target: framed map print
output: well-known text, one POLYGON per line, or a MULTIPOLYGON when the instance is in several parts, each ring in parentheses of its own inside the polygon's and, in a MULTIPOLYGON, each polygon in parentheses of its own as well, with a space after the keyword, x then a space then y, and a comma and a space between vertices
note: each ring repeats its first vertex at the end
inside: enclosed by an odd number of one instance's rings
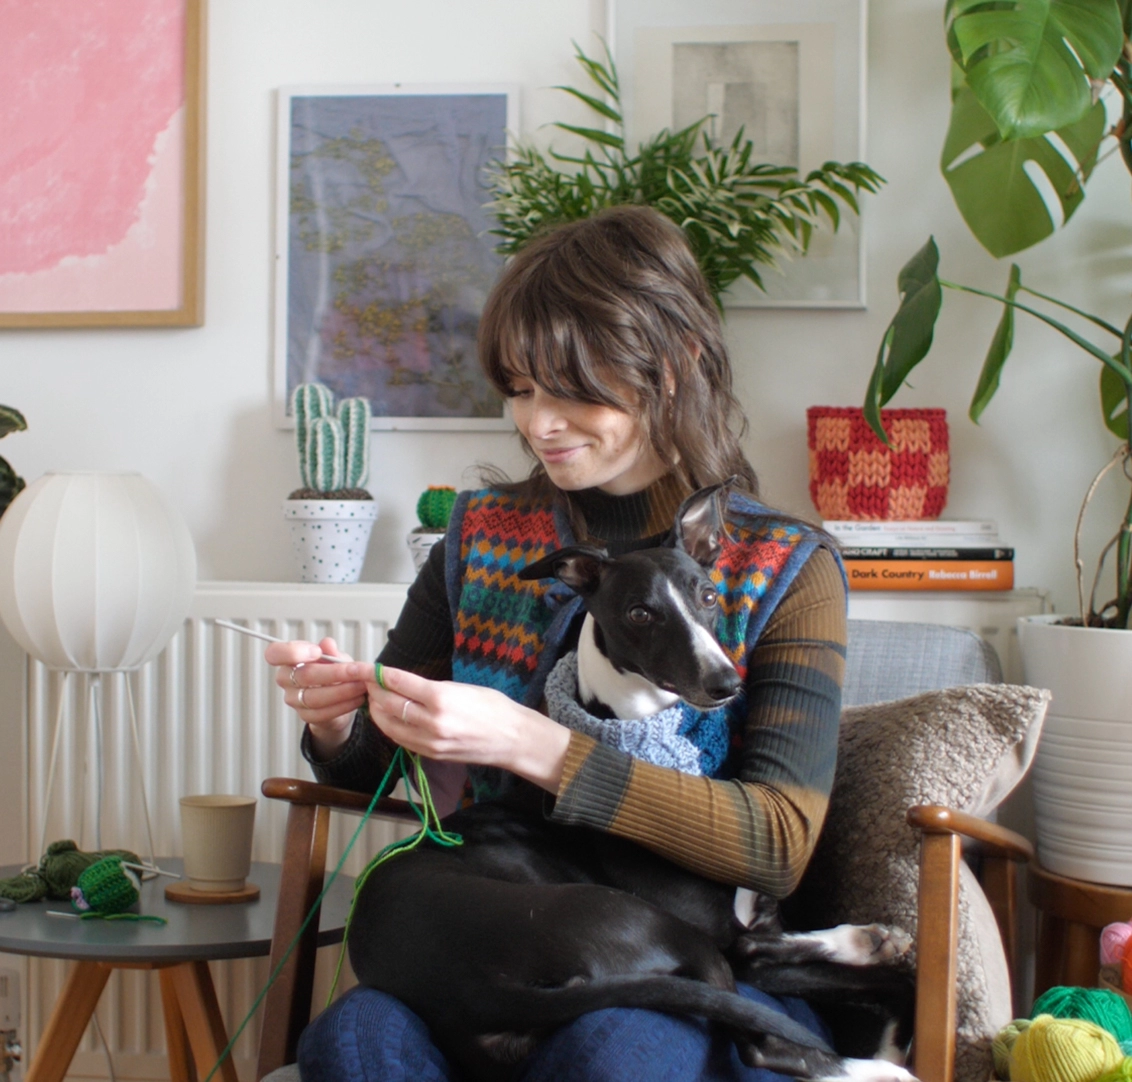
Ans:
POLYGON ((512 87, 395 85, 357 88, 286 88, 279 93, 275 321, 275 389, 277 420, 285 426, 291 391, 297 384, 318 380, 340 397, 366 396, 371 405, 374 429, 498 429, 511 427, 502 402, 481 374, 475 351, 478 316, 503 262, 495 252, 483 176, 492 161, 505 157, 508 133, 518 129, 517 93, 512 87))

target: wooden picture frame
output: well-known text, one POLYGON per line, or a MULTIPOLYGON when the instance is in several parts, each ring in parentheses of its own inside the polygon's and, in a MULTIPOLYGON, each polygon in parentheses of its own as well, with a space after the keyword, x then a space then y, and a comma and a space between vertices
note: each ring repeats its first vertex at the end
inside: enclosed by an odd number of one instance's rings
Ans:
POLYGON ((206 0, 126 0, 110 5, 21 4, 17 15, 21 62, 0 73, 0 94, 19 105, 8 112, 10 129, 0 150, 0 328, 117 327, 183 327, 203 324, 204 256, 206 0))
MULTIPOLYGON (((664 127, 674 131, 710 114, 718 128, 711 133, 720 141, 729 141, 741 125, 762 160, 795 167, 802 175, 828 160, 860 161, 865 154, 865 112, 867 0, 608 0, 607 34, 619 72, 627 141, 633 146, 664 127)), ((726 307, 821 308, 865 308, 865 248, 862 219, 844 211, 837 234, 825 223, 814 233, 809 252, 784 264, 784 274, 764 273, 765 294, 742 278, 723 296, 726 307)))
POLYGON ((374 430, 491 431, 513 428, 507 409, 479 369, 475 341, 480 310, 504 260, 496 252, 482 171, 507 153, 508 134, 518 131, 518 89, 511 84, 389 84, 365 86, 280 88, 278 99, 274 344, 274 399, 277 425, 293 427, 288 405, 295 385, 318 380, 340 398, 359 396, 369 399, 374 430))

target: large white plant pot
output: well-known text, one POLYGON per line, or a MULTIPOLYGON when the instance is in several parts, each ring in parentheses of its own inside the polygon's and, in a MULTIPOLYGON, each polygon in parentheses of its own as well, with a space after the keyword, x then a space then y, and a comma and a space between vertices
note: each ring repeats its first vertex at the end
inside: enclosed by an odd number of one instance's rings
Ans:
POLYGON ((377 501, 372 500, 284 500, 284 515, 289 525, 301 581, 321 583, 349 583, 358 581, 365 559, 370 534, 378 513, 377 501))
POLYGON ((1132 631, 1059 626, 1057 616, 1020 617, 1018 625, 1025 683, 1050 689, 1052 697, 1033 767, 1033 787, 1038 854, 1040 865, 1054 873, 1098 883, 1132 887, 1132 631))

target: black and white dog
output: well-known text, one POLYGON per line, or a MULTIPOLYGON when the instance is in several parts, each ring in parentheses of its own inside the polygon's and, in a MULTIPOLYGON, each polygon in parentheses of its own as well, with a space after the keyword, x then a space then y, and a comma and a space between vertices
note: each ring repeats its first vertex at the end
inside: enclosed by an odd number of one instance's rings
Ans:
MULTIPOLYGON (((463 836, 463 845, 449 850, 425 845, 378 866, 360 892, 349 938, 350 961, 360 982, 398 997, 426 1022, 437 1045, 467 1078, 481 1082, 510 1079, 543 1034, 583 1013, 607 1007, 635 1007, 701 1016, 727 1027, 744 1062, 806 1080, 853 1079, 862 1082, 906 1082, 913 1078, 901 1065, 871 1057, 908 1041, 913 996, 907 979, 883 963, 908 950, 905 933, 877 925, 798 934, 783 933, 774 900, 707 880, 631 842, 597 831, 548 822, 539 801, 516 801, 481 804, 446 817, 444 827, 463 836), (828 1015, 841 1054, 793 1020, 735 993, 737 977, 775 994, 791 994, 840 1009, 828 1015)), ((740 679, 713 634, 718 607, 709 571, 719 552, 722 524, 721 485, 692 495, 682 507, 669 546, 609 558, 602 550, 577 546, 550 555, 522 571, 523 578, 558 577, 582 595, 587 611, 578 646, 578 681, 582 704, 594 717, 646 717, 683 699, 701 709, 715 709, 740 692, 740 679)))

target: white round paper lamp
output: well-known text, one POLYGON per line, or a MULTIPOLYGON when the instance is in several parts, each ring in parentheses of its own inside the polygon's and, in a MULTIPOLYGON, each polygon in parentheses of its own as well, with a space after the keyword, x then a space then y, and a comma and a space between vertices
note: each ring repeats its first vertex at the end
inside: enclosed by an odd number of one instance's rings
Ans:
POLYGON ((22 491, 0 519, 0 618, 25 651, 52 669, 101 673, 137 669, 161 652, 189 614, 196 580, 196 560, 192 539, 182 518, 152 483, 137 473, 48 473, 22 491))

